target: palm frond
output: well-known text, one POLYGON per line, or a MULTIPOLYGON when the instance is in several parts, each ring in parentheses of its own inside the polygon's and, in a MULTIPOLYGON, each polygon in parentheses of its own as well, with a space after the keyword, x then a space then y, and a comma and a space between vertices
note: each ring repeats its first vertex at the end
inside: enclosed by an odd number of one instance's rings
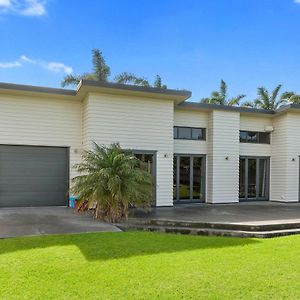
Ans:
POLYGON ((144 78, 140 77, 138 77, 132 73, 127 72, 123 72, 116 76, 114 79, 115 82, 123 84, 127 84, 130 83, 134 85, 141 86, 149 87, 150 85, 148 81, 144 78))
POLYGON ((240 102, 240 100, 244 98, 245 97, 247 96, 242 94, 228 100, 226 104, 229 106, 239 106, 240 102))

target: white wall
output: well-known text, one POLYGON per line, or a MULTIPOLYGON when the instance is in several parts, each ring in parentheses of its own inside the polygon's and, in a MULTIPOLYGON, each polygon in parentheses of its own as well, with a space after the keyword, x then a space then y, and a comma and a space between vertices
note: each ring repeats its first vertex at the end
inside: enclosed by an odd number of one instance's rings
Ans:
MULTIPOLYGON (((181 110, 175 109, 174 114, 174 126, 195 127, 202 128, 206 128, 206 131, 208 131, 208 112, 181 110)), ((176 139, 174 142, 174 153, 195 154, 207 154, 207 141, 189 140, 183 140, 176 139)))
MULTIPOLYGON (((28 97, 23 97, 0 95, 0 144, 27 145, 52 146, 59 146, 70 147, 70 166, 72 166, 80 161, 81 144, 82 138, 81 105, 80 101, 48 98, 28 97)), ((75 175, 74 171, 71 167, 70 174, 71 177, 75 175)))
POLYGON ((239 176, 239 136, 240 114, 236 112, 220 111, 215 110, 209 114, 208 125, 208 135, 207 176, 207 202, 212 203, 223 203, 238 202, 239 176), (229 160, 225 160, 227 156, 229 160))
POLYGON ((131 149, 142 150, 152 150, 157 151, 157 206, 168 206, 173 205, 173 193, 172 189, 173 183, 173 133, 174 105, 172 100, 160 100, 148 98, 126 97, 128 96, 101 94, 90 94, 85 101, 83 110, 84 122, 84 141, 85 147, 91 147, 91 142, 94 141, 98 143, 107 145, 118 141, 122 147, 131 149))
MULTIPOLYGON (((259 116, 253 116, 245 115, 241 114, 240 119, 240 130, 251 131, 255 131, 264 132, 265 130, 265 126, 272 126, 272 119, 271 117, 259 116)), ((240 143, 240 155, 243 156, 271 156, 271 145, 269 144, 258 144, 244 143, 240 143)), ((271 134, 271 138, 272 140, 272 136, 271 134)))

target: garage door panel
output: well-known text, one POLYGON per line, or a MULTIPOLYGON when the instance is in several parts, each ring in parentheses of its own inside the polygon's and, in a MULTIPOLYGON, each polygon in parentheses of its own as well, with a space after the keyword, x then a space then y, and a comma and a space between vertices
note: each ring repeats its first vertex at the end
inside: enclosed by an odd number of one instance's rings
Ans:
POLYGON ((0 145, 0 206, 40 206, 63 205, 67 205, 68 169, 68 153, 67 148, 55 147, 18 146, 0 145))
MULTIPOLYGON (((14 193, 13 195, 10 193, 4 193, 3 196, 6 200, 5 201, 3 207, 24 207, 33 206, 37 207, 41 206, 45 206, 45 205, 46 202, 50 204, 46 206, 62 206, 61 199, 61 192, 53 192, 45 194, 44 192, 37 192, 31 193, 33 192, 29 192, 27 193, 14 193), (42 201, 38 201, 32 202, 34 201, 32 200, 37 198, 42 199, 42 201), (35 204, 33 205, 29 205, 30 203, 35 204)), ((2 193, 1 195, 0 197, 2 197, 2 193)))

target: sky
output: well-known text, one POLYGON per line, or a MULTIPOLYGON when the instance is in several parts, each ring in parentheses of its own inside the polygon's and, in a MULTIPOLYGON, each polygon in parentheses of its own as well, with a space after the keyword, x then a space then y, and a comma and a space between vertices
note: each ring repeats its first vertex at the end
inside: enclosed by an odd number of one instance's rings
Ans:
POLYGON ((218 89, 221 78, 228 84, 229 97, 239 94, 247 94, 246 100, 253 100, 256 96, 257 87, 264 86, 271 91, 279 83, 283 84, 283 89, 300 93, 300 0, 121 0, 88 0, 84 1, 60 0, 0 0, 0 82, 6 82, 55 87, 59 87, 64 75, 72 73, 78 74, 91 71, 91 49, 97 48, 101 49, 112 72, 111 80, 120 72, 127 71, 146 78, 153 82, 156 74, 160 74, 168 88, 191 90, 193 95, 191 100, 195 101, 208 96, 214 90, 218 89))

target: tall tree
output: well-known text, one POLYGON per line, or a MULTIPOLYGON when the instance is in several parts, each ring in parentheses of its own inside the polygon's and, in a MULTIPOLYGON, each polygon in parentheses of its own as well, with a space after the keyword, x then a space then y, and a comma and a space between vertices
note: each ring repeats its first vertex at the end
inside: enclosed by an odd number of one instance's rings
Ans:
MULTIPOLYGON (((99 49, 92 49, 92 60, 93 68, 92 72, 84 73, 81 75, 72 74, 65 76, 61 84, 64 87, 70 85, 77 85, 80 81, 84 79, 89 80, 93 80, 101 82, 108 82, 111 74, 110 68, 107 64, 102 53, 99 49)), ((125 84, 131 84, 139 86, 150 87, 154 87, 164 89, 168 88, 165 84, 162 84, 162 80, 160 76, 156 74, 156 78, 152 86, 148 80, 142 77, 139 77, 129 72, 122 72, 114 78, 114 82, 125 84)))
POLYGON ((110 68, 106 63, 106 62, 102 53, 99 49, 94 49, 93 48, 92 53, 93 72, 88 73, 84 73, 81 75, 72 74, 65 76, 61 84, 64 87, 70 85, 77 85, 82 79, 99 81, 102 82, 107 82, 110 75, 110 68))
POLYGON ((229 98, 228 99, 227 90, 227 85, 224 80, 221 80, 220 85, 219 91, 214 91, 212 92, 210 97, 204 98, 203 98, 199 101, 202 103, 214 104, 232 106, 238 106, 240 102, 240 100, 244 98, 246 96, 242 94, 235 97, 229 98))
POLYGON ((285 92, 280 95, 280 91, 282 87, 282 85, 280 84, 276 86, 272 92, 270 92, 264 87, 259 87, 257 90, 257 98, 252 102, 247 102, 243 103, 243 106, 251 107, 256 108, 274 110, 278 109, 281 106, 285 104, 290 103, 300 104, 300 95, 297 94, 293 92, 285 92))

